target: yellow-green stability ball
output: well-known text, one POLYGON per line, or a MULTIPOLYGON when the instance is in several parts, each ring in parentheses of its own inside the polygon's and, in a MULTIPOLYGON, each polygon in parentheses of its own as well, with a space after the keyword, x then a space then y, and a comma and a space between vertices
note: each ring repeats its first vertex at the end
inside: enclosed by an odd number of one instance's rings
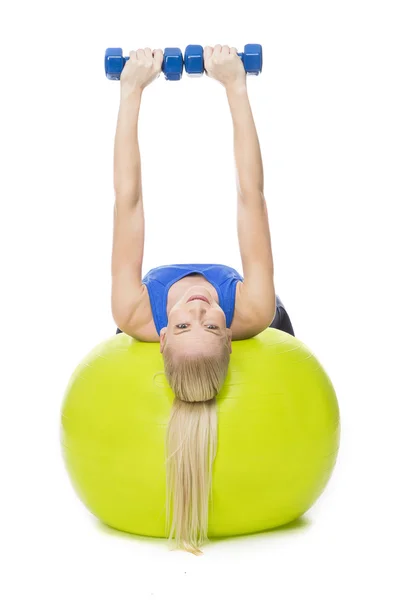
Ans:
MULTIPOLYGON (((218 445, 212 473, 212 499, 209 512, 208 537, 225 536, 262 531, 290 522, 306 512, 322 493, 332 473, 338 452, 340 429, 337 398, 330 379, 312 352, 297 338, 270 327, 255 338, 233 342, 230 366, 224 386, 217 397, 218 445)), ((138 342, 124 333, 110 337, 93 349, 72 374, 63 400, 61 434, 65 463, 76 492, 89 510, 103 522, 116 529, 146 536, 166 537, 166 508, 165 436, 174 397, 165 377, 159 344, 138 342)))

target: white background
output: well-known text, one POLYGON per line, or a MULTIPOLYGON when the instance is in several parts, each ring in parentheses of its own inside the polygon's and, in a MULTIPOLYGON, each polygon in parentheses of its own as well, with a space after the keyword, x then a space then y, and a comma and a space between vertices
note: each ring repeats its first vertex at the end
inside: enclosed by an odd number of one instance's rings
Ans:
MULTIPOLYGON (((274 599, 399 598, 400 588, 394 569, 398 564, 399 510, 399 312, 398 269, 399 150, 399 6, 395 1, 317 0, 236 3, 207 0, 195 4, 181 0, 145 2, 101 1, 21 2, 2 7, 0 41, 2 51, 0 221, 2 299, 1 322, 1 543, 4 551, 0 584, 2 599, 73 599, 266 598, 274 599), (230 44, 241 50, 249 41, 264 45, 264 72, 247 83, 262 149, 275 265, 275 288, 288 309, 296 332, 321 361, 336 387, 342 415, 342 443, 337 466, 324 494, 297 527, 207 544, 203 557, 168 550, 165 541, 118 534, 98 524, 74 495, 59 450, 59 415, 63 394, 73 369, 97 343, 115 333, 110 296, 113 193, 112 158, 120 84, 106 80, 102 59, 107 46, 122 46, 125 52, 142 47, 230 44)), ((209 78, 190 79, 185 75, 181 82, 166 82, 162 76, 144 92, 140 118, 140 133, 146 225, 144 272, 155 266, 175 262, 222 262, 241 270, 237 233, 231 120, 223 88, 209 78)))

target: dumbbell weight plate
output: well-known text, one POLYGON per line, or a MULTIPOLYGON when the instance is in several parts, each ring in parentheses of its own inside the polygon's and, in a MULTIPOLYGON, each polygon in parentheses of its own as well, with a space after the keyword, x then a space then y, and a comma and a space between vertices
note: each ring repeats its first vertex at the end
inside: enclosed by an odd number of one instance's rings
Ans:
POLYGON ((204 53, 202 45, 187 45, 185 52, 184 61, 185 69, 188 75, 195 76, 195 75, 199 76, 203 74, 204 70, 204 53))
POLYGON ((162 69, 164 73, 167 80, 175 81, 181 79, 183 70, 183 58, 181 50, 178 48, 165 48, 162 69))
POLYGON ((106 77, 111 80, 119 80, 120 76, 125 64, 126 60, 123 56, 123 52, 122 48, 107 48, 105 55, 105 63, 104 61, 106 77))
POLYGON ((262 46, 259 44, 246 44, 244 50, 243 55, 243 59, 244 66, 246 73, 250 74, 259 75, 262 71, 263 58, 262 53, 262 46))

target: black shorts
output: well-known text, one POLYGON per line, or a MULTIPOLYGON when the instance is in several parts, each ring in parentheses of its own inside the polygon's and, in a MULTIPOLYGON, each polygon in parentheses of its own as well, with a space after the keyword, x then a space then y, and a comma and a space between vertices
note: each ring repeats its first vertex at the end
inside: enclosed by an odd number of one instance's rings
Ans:
POLYGON ((292 324, 288 314, 283 304, 278 295, 276 295, 276 312, 274 318, 269 327, 281 330, 293 336, 295 336, 292 324))
MULTIPOLYGON (((274 318, 269 327, 281 330, 293 336, 295 336, 292 324, 288 314, 284 306, 279 297, 276 294, 276 310, 274 318)), ((118 327, 116 333, 116 334, 123 333, 118 327)))

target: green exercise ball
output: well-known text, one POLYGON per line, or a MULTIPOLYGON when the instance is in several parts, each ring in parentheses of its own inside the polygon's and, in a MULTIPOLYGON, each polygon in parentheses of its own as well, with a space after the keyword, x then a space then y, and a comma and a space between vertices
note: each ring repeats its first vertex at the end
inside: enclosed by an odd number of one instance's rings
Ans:
MULTIPOLYGON (((299 339, 279 330, 269 328, 254 338, 233 342, 230 366, 225 384, 217 397, 218 445, 213 470, 208 533, 209 537, 229 536, 272 529, 294 520, 308 510, 324 490, 333 470, 339 446, 340 426, 338 403, 331 381, 314 355, 299 339)), ((66 466, 76 492, 89 510, 104 523, 116 529, 144 536, 166 537, 166 511, 165 436, 174 397, 163 372, 163 362, 159 344, 139 342, 124 333, 111 337, 94 348, 75 370, 68 384, 62 406, 61 442, 66 466)))

